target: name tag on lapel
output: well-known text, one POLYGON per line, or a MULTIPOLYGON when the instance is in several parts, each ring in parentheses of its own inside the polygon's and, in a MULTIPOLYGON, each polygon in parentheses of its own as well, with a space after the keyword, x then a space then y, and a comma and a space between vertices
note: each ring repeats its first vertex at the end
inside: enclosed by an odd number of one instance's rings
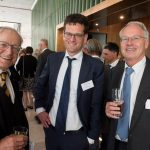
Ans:
POLYGON ((145 109, 150 109, 150 99, 147 99, 147 100, 145 104, 145 109))
POLYGON ((84 91, 94 87, 94 85, 92 80, 91 80, 89 81, 88 81, 84 83, 81 84, 82 90, 84 91))

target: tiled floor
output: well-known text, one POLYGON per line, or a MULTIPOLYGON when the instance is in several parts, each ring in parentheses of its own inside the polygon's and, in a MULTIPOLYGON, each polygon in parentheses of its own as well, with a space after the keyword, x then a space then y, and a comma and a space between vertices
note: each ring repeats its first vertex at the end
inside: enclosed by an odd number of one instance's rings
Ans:
POLYGON ((42 125, 37 123, 34 117, 35 117, 35 111, 33 110, 28 110, 26 113, 27 118, 29 123, 29 133, 30 139, 32 146, 31 150, 45 150, 44 137, 45 139, 43 129, 42 125))

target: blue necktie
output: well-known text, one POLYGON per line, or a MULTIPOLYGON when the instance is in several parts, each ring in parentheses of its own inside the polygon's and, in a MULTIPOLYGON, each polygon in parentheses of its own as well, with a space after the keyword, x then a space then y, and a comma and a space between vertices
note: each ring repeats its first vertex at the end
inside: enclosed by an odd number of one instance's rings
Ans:
POLYGON ((66 127, 66 122, 67 114, 68 106, 70 91, 70 87, 71 71, 71 66, 72 60, 75 60, 75 58, 71 59, 68 57, 67 56, 68 60, 68 65, 65 75, 62 88, 60 99, 59 105, 56 118, 55 128, 59 131, 63 133, 65 131, 66 127))
POLYGON ((117 134, 120 138, 123 141, 127 140, 128 136, 129 123, 130 109, 130 104, 131 88, 130 75, 132 74, 134 70, 132 68, 128 67, 127 69, 126 67, 126 71, 124 79, 122 92, 123 96, 124 103, 123 105, 123 109, 122 116, 119 118, 118 123, 117 130, 117 134))

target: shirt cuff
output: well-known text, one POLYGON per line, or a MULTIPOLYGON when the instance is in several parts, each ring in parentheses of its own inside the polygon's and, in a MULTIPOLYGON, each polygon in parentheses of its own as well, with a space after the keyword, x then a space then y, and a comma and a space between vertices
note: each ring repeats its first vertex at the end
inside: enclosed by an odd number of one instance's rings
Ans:
POLYGON ((87 137, 89 144, 94 144, 94 140, 88 137, 87 137))
POLYGON ((36 109, 36 114, 38 115, 40 113, 45 111, 46 110, 42 107, 36 109))

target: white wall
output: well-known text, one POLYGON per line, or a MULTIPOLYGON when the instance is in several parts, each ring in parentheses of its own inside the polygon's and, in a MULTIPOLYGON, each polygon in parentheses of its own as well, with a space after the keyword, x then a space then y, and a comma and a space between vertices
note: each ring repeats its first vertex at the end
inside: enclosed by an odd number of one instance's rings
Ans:
POLYGON ((0 7, 0 21, 15 22, 20 23, 21 25, 21 33, 20 33, 23 38, 23 42, 22 47, 25 48, 27 46, 31 46, 31 10, 20 9, 10 8, 4 7, 0 7))

